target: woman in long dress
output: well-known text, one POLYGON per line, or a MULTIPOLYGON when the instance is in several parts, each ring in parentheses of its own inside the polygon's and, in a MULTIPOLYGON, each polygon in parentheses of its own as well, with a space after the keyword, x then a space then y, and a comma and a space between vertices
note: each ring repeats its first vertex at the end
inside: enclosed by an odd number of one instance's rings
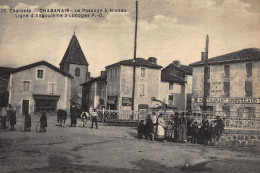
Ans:
POLYGON ((165 126, 165 122, 162 116, 163 116, 162 112, 158 117, 158 121, 157 119, 158 123, 157 128, 157 135, 158 141, 162 142, 164 138, 165 132, 164 127, 165 129, 166 124, 165 126))

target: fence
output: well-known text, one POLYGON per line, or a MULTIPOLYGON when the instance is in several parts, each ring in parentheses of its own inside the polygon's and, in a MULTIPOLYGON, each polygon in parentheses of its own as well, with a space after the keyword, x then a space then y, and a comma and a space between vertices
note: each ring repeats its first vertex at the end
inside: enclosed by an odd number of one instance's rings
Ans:
POLYGON ((199 111, 194 111, 193 110, 192 115, 187 115, 188 113, 186 110, 168 111, 157 110, 143 113, 144 112, 132 111, 128 111, 108 110, 98 110, 99 118, 101 120, 104 122, 137 122, 142 119, 145 119, 147 114, 150 113, 154 112, 158 116, 161 112, 162 114, 163 112, 165 121, 168 121, 172 118, 170 117, 176 113, 174 112, 183 113, 188 117, 196 121, 201 125, 202 119, 205 114, 210 122, 216 120, 216 116, 220 116, 222 119, 225 125, 225 129, 237 129, 248 130, 246 129, 255 130, 260 130, 260 112, 239 112, 235 111, 231 112, 219 111, 209 111, 205 112, 199 111))
POLYGON ((222 111, 210 111, 206 112, 198 111, 192 111, 194 120, 200 123, 201 123, 202 119, 203 119, 203 115, 206 115, 209 121, 212 121, 216 119, 216 116, 220 116, 222 119, 225 125, 225 129, 237 129, 248 130, 246 129, 255 130, 260 130, 260 112, 244 112, 232 111, 228 112, 222 111))
POLYGON ((99 118, 104 122, 138 122, 139 118, 139 112, 137 111, 126 111, 110 110, 98 110, 99 118))

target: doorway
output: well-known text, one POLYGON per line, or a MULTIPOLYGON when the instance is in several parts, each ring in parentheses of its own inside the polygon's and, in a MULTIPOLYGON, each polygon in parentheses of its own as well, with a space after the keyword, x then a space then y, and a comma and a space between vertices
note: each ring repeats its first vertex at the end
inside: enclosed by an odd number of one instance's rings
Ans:
POLYGON ((29 112, 29 100, 23 100, 22 103, 22 115, 28 114, 29 112))

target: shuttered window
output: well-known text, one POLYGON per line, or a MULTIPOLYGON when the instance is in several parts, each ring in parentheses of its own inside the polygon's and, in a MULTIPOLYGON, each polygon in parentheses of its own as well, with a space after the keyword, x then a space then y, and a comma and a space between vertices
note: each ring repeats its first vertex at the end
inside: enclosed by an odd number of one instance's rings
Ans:
POLYGON ((141 96, 147 96, 147 84, 145 83, 139 83, 139 88, 138 92, 139 96, 143 97, 141 96))
POLYGON ((245 96, 248 97, 252 97, 252 81, 245 81, 245 94, 246 92, 245 96))
POLYGON ((225 77, 229 77, 230 75, 230 65, 224 65, 224 67, 225 77))
POLYGON ((230 95, 230 82, 224 82, 224 95, 225 97, 229 97, 230 95))
POLYGON ((246 67, 247 76, 250 77, 252 76, 252 63, 248 63, 247 62, 246 67))

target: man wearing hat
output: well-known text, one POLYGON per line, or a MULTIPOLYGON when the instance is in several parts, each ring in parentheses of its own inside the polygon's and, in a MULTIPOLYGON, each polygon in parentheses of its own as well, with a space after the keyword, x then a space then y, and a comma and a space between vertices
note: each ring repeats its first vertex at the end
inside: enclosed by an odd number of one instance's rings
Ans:
POLYGON ((95 121, 96 129, 98 129, 97 121, 97 117, 98 115, 97 114, 97 110, 95 109, 94 108, 91 114, 92 121, 92 125, 91 128, 93 128, 93 124, 95 121))

